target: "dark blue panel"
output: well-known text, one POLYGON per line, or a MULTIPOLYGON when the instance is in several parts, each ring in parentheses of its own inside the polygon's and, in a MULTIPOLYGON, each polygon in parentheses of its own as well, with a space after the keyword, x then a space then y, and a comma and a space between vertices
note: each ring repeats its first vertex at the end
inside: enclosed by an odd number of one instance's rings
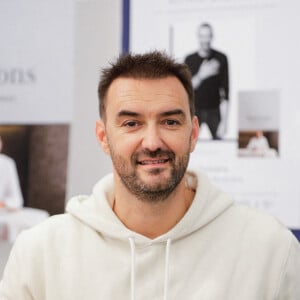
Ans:
POLYGON ((300 243, 300 229, 296 229, 298 230, 292 230, 293 233, 297 238, 300 243))
POLYGON ((127 53, 129 52, 130 44, 130 36, 129 32, 130 28, 130 0, 123 0, 123 10, 122 29, 122 53, 127 53))

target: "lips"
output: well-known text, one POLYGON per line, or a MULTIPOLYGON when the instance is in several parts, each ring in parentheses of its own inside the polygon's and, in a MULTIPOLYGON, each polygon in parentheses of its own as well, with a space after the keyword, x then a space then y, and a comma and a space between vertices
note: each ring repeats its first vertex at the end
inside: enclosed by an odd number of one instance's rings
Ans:
POLYGON ((169 158, 165 158, 167 159, 147 159, 140 161, 139 160, 139 164, 144 165, 148 165, 163 164, 168 162, 169 160, 169 158))
POLYGON ((147 166, 152 167, 157 167, 157 168, 165 166, 175 161, 175 155, 172 151, 166 150, 158 149, 154 151, 150 151, 147 149, 145 149, 139 152, 135 152, 132 157, 132 163, 136 165, 139 165, 147 167, 147 166))

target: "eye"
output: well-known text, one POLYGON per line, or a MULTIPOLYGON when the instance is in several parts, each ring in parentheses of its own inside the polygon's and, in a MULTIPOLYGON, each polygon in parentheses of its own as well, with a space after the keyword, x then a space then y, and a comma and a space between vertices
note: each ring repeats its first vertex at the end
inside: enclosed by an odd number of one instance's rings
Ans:
POLYGON ((172 119, 168 119, 164 121, 164 124, 168 125, 166 126, 171 126, 172 127, 180 124, 181 123, 177 120, 172 119))
POLYGON ((136 127, 140 124, 136 121, 131 120, 129 121, 124 122, 123 126, 131 128, 132 128, 136 127))

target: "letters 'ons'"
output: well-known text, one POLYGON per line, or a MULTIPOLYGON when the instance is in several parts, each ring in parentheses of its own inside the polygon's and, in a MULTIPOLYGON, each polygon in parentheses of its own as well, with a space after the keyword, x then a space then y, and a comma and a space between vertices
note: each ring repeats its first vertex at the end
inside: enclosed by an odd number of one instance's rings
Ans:
POLYGON ((35 82, 36 80, 36 76, 35 72, 31 69, 15 68, 0 68, 0 85, 5 85, 26 84, 31 84, 35 82))

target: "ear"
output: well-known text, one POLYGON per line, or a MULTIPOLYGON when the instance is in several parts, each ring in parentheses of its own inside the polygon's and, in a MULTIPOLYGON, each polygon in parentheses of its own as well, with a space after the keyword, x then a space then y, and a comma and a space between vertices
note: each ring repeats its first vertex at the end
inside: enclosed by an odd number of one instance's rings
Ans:
POLYGON ((96 123, 96 135, 97 139, 103 150, 106 154, 110 154, 110 150, 107 138, 106 130, 105 125, 103 121, 104 120, 97 120, 96 123))
POLYGON ((192 126, 191 143, 190 152, 193 152, 197 143, 199 134, 200 132, 200 128, 197 116, 194 116, 192 120, 192 126))

